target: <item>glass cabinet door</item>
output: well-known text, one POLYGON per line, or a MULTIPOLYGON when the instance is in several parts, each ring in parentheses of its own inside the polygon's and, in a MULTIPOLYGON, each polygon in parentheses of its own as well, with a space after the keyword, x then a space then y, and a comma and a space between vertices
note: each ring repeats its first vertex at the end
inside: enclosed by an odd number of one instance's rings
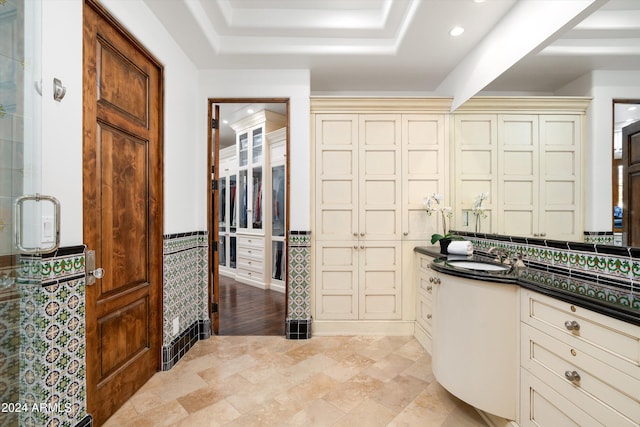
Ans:
POLYGON ((252 135, 252 163, 257 164, 261 163, 262 159, 263 149, 263 141, 262 128, 258 128, 253 130, 252 135))
POLYGON ((237 202, 236 204, 237 196, 237 189, 236 174, 229 176, 229 225, 230 223, 229 232, 235 233, 237 225, 237 202))
POLYGON ((248 170, 240 170, 238 174, 238 186, 237 190, 238 194, 238 200, 239 204, 238 209, 239 213, 239 217, 238 228, 247 228, 248 213, 247 209, 249 209, 248 204, 248 189, 249 191, 248 182, 248 170))
POLYGON ((272 244, 272 278, 278 280, 284 280, 285 270, 285 246, 284 241, 273 241, 272 244))
POLYGON ((248 153, 249 147, 248 134, 244 133, 239 136, 238 141, 239 147, 238 152, 239 166, 246 166, 248 163, 248 153))
POLYGON ((263 210, 264 202, 263 204, 262 185, 262 167, 254 167, 252 171, 252 204, 251 208, 252 212, 252 229, 262 229, 263 215, 264 214, 263 210))
POLYGON ((285 169, 284 165, 281 165, 272 167, 272 232, 272 236, 284 236, 284 232, 285 220, 284 216, 285 200, 285 169))

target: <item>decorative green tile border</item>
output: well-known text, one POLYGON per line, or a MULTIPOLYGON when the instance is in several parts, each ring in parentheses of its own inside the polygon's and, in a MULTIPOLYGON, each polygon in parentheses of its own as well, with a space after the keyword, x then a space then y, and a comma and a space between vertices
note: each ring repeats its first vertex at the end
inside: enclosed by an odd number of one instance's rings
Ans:
POLYGON ((207 308, 208 302, 208 232, 203 231, 182 233, 163 236, 163 347, 169 347, 174 339, 193 325, 209 319, 207 308), (180 330, 177 335, 173 335, 173 322, 174 318, 179 318, 180 330))
MULTIPOLYGON (((39 286, 20 286, 20 369, 20 401, 30 408, 38 407, 38 411, 31 410, 19 413, 19 426, 75 426, 86 416, 86 357, 84 253, 75 253, 56 257, 42 258, 40 265, 42 280, 39 286)), ((36 261, 32 258, 24 264, 29 266, 29 271, 34 273, 36 261)))
MULTIPOLYGON (((496 239, 468 235, 464 237, 473 242, 476 251, 487 253, 492 246, 503 249, 512 257, 522 254, 527 265, 534 265, 538 268, 524 270, 530 275, 527 279, 562 291, 572 293, 612 305, 634 310, 640 310, 640 259, 632 256, 617 255, 613 253, 625 254, 626 248, 607 248, 611 253, 597 253, 598 247, 587 244, 575 244, 571 246, 582 247, 590 250, 578 250, 558 248, 510 241, 507 236, 496 239)), ((559 246, 562 242, 556 242, 559 246)))
POLYGON ((288 320, 311 320, 311 292, 310 288, 311 284, 311 237, 310 232, 304 231, 290 231, 288 238, 289 263, 288 274, 288 320))

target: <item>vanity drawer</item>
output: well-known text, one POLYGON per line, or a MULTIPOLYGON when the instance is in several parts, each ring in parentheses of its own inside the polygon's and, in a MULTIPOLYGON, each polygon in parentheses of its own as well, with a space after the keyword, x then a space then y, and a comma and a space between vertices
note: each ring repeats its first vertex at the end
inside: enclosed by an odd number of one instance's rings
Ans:
POLYGON ((432 320, 433 322, 432 313, 433 313, 432 304, 431 300, 426 300, 422 298, 419 298, 417 308, 417 322, 425 329, 427 333, 432 334, 432 320))
POLYGON ((521 366, 563 394, 569 400, 580 406, 607 425, 625 425, 617 423, 621 415, 640 425, 640 380, 618 369, 586 351, 574 348, 566 341, 555 338, 529 325, 522 324, 521 333, 521 366), (579 379, 567 378, 578 373, 579 379))
POLYGON ((534 327, 579 350, 585 351, 608 363, 613 366, 619 366, 620 370, 637 379, 640 379, 640 326, 633 325, 572 304, 563 302, 529 290, 523 290, 521 301, 521 321, 534 327))
POLYGON ((419 297, 424 297, 430 300, 432 299, 433 287, 434 285, 430 279, 434 278, 430 274, 426 274, 421 271, 418 278, 418 289, 419 297))
POLYGON ((433 259, 432 257, 425 256, 421 254, 418 254, 418 268, 422 271, 433 273, 430 266, 433 259))
MULTIPOLYGON (((579 406, 570 401, 547 384, 525 370, 521 368, 521 397, 519 426, 524 427, 552 427, 561 426, 565 427, 598 426, 604 427, 606 424, 599 422, 579 406)), ((619 423, 621 427, 630 423, 619 423)))

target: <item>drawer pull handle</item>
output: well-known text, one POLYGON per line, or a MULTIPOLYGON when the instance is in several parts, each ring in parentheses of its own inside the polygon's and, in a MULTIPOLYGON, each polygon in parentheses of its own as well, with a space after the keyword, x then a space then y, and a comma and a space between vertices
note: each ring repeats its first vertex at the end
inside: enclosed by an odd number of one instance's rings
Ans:
POLYGON ((427 291, 432 291, 432 288, 434 287, 430 286, 427 286, 427 291))
POLYGON ((581 378, 578 372, 576 371, 565 371, 565 375, 566 379, 572 382, 579 382, 581 378))
POLYGON ((432 283, 434 282, 434 277, 429 277, 429 282, 432 283))
POLYGON ((578 322, 576 321, 565 321, 564 326, 565 324, 566 329, 570 331, 576 331, 580 330, 580 326, 578 322))
POLYGON ((431 319, 432 318, 432 314, 427 314, 426 318, 427 316, 427 319, 431 319))

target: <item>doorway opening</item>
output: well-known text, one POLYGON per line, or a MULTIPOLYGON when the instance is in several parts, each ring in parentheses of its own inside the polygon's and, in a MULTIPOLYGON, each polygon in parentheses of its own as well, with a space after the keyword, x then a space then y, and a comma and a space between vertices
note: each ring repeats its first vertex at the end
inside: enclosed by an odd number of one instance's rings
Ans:
POLYGON ((287 305, 287 253, 289 182, 289 100, 285 98, 227 98, 209 100, 209 114, 210 122, 208 143, 209 163, 208 195, 209 261, 210 269, 209 298, 212 309, 211 317, 212 333, 218 335, 285 335, 285 324, 287 305))

